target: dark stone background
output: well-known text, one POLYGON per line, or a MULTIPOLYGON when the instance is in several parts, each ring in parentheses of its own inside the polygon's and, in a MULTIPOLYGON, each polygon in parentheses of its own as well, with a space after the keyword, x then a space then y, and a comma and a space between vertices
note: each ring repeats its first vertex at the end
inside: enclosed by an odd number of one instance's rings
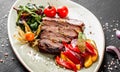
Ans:
MULTIPOLYGON (((120 30, 120 0, 71 0, 74 1, 82 5, 91 11, 100 21, 102 25, 104 31, 106 43, 106 46, 111 45, 113 45, 119 48, 120 46, 120 40, 116 38, 115 34, 115 30, 118 29, 120 30)), ((15 55, 12 49, 8 38, 7 27, 7 20, 9 11, 11 7, 16 0, 0 0, 0 72, 28 72, 25 67, 21 64, 15 55)), ((102 65, 101 66, 101 67, 98 72, 120 72, 120 66, 119 61, 116 56, 115 54, 112 54, 105 52, 105 54, 102 65)))

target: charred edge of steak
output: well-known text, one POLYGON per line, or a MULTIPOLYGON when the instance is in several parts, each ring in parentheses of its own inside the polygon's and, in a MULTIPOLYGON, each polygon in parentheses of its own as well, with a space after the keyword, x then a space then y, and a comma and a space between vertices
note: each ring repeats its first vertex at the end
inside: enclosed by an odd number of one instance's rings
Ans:
POLYGON ((43 39, 39 41, 39 47, 38 45, 40 52, 43 52, 53 54, 58 54, 62 51, 64 50, 63 45, 60 43, 55 43, 48 39, 43 39), (58 45, 58 46, 57 47, 57 45, 58 45))
POLYGON ((84 24, 81 20, 73 19, 67 19, 57 18, 53 18, 45 17, 44 16, 43 21, 53 21, 65 23, 69 23, 70 25, 83 26, 84 26, 84 24))
POLYGON ((55 55, 60 54, 60 52, 64 50, 64 48, 60 49, 61 48, 53 48, 55 49, 51 48, 47 48, 47 46, 45 50, 41 48, 39 48, 39 51, 45 53, 55 54, 57 54, 55 55))

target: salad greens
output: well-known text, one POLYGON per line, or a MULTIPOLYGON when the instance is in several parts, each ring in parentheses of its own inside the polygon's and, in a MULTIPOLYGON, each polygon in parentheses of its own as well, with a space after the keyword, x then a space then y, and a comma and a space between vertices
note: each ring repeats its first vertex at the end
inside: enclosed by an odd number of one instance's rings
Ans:
POLYGON ((43 17, 45 16, 43 12, 44 7, 42 6, 38 6, 35 4, 27 3, 29 4, 27 4, 24 6, 20 5, 18 9, 14 8, 17 12, 18 16, 17 20, 16 25, 21 27, 22 30, 25 31, 25 28, 22 22, 23 20, 26 21, 26 22, 29 26, 33 32, 37 30, 38 27, 41 23, 43 17))

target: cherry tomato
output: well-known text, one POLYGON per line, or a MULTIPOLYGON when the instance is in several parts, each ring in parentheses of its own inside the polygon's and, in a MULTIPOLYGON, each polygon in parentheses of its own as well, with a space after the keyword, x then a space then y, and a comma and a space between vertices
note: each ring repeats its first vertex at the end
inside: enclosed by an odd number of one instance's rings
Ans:
POLYGON ((54 6, 50 6, 50 5, 44 9, 44 14, 48 17, 55 17, 56 13, 56 8, 54 6))
POLYGON ((27 32, 25 35, 25 39, 28 41, 33 41, 34 39, 34 33, 30 32, 27 32))
POLYGON ((57 13, 59 17, 64 18, 68 15, 68 8, 66 6, 62 6, 57 9, 57 13))

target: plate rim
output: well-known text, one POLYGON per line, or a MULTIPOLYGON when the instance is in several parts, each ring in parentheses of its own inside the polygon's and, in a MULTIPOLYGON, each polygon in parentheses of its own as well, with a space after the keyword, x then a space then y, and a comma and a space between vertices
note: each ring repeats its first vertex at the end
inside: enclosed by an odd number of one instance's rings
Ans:
MULTIPOLYGON (((9 22, 10 24, 10 16, 12 12, 12 9, 16 4, 19 0, 16 0, 12 6, 11 6, 8 17, 7 26, 8 33, 9 41, 11 45, 13 51, 18 59, 27 70, 31 72, 34 72, 23 60, 20 56, 18 52, 15 52, 17 51, 13 48, 14 46, 11 41, 12 40, 10 34, 10 29, 9 24, 10 26, 9 22)), ((99 69, 103 61, 105 49, 105 37, 103 29, 101 24, 97 17, 88 9, 85 7, 73 1, 69 0, 67 0, 73 4, 76 4, 77 6, 81 6, 81 7, 90 13, 95 17, 99 24, 99 26, 101 29, 103 40, 102 39, 103 43, 103 49, 104 47, 103 51, 102 56, 99 62, 98 63, 97 67, 95 68, 94 72, 97 72, 99 69)))

